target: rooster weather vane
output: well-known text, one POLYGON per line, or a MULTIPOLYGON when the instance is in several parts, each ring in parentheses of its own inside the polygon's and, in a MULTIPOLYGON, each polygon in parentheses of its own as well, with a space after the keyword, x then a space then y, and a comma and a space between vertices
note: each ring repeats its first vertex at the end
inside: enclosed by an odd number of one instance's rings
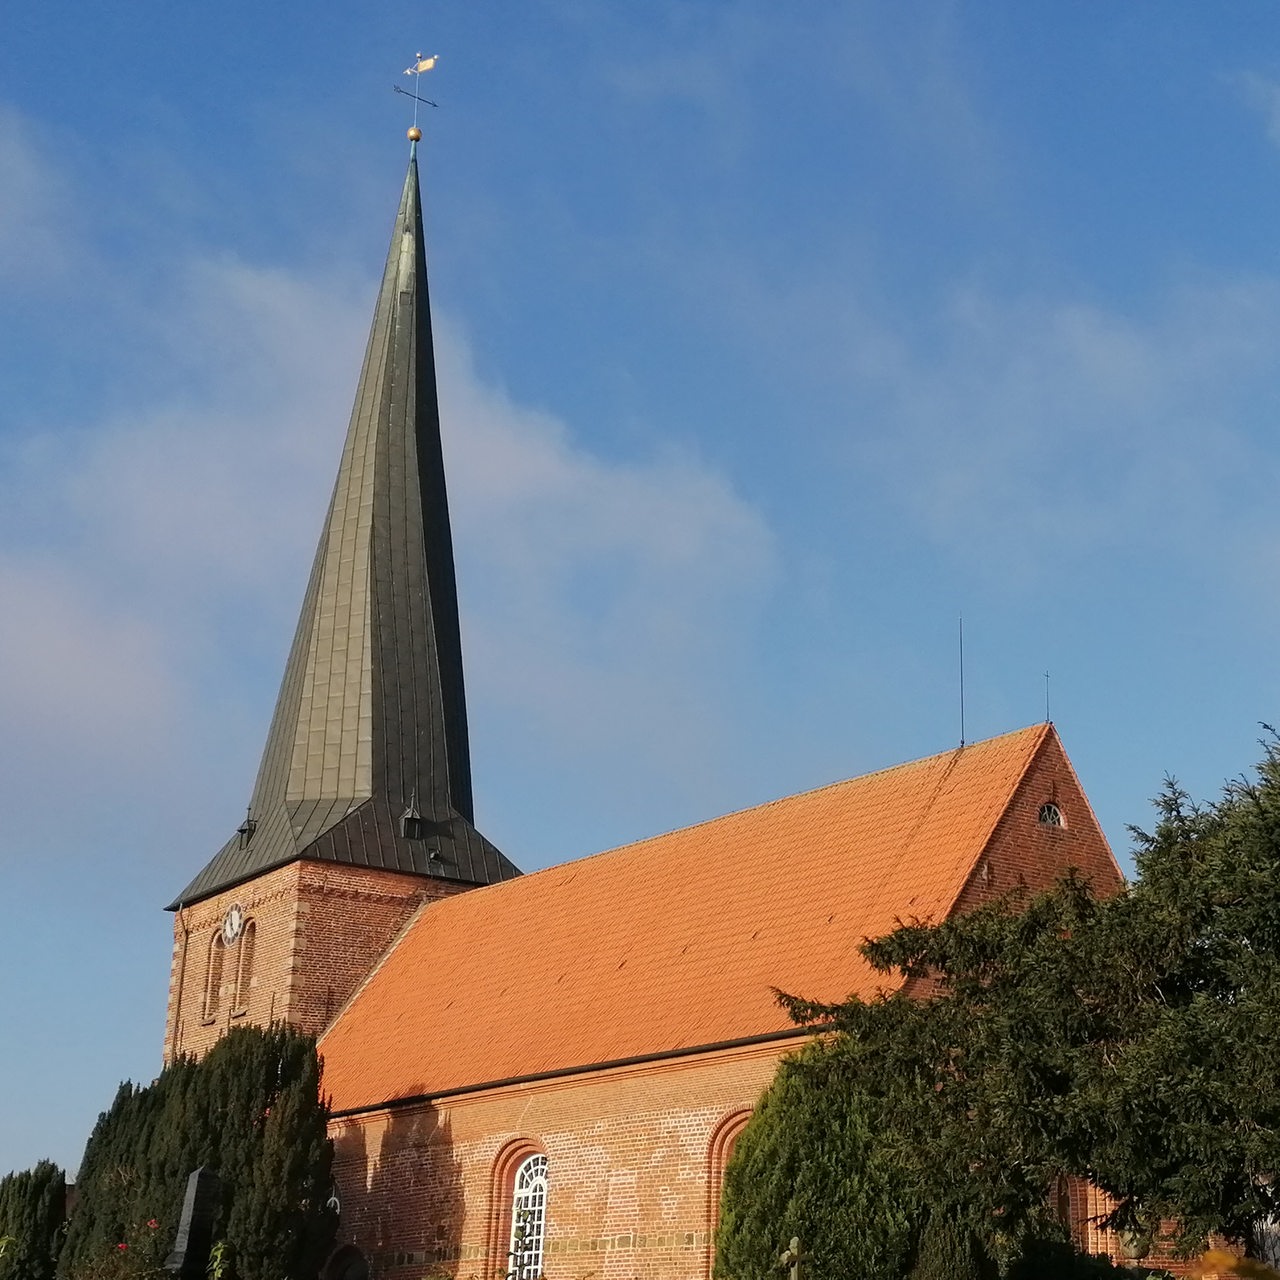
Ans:
POLYGON ((434 68, 438 60, 438 55, 424 56, 420 51, 415 58, 414 64, 404 70, 403 75, 414 76, 414 86, 412 91, 393 84, 393 91, 413 99, 415 104, 413 122, 409 132, 410 140, 416 142, 421 138, 421 132, 418 126, 418 104, 422 103, 433 107, 438 107, 438 103, 420 96, 419 90, 421 74, 434 68))

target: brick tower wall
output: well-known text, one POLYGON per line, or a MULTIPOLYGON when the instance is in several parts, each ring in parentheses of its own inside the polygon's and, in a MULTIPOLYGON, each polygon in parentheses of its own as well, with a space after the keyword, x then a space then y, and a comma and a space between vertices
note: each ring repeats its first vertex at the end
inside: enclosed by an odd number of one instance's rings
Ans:
POLYGON ((178 911, 174 921, 174 946, 166 1025, 165 1062, 181 1054, 203 1055, 231 1026, 285 1021, 312 1035, 319 1034, 369 973, 421 903, 461 892, 468 886, 391 872, 329 863, 296 861, 178 911), (246 924, 240 940, 227 949, 214 944, 227 912, 235 904, 241 908, 246 924))

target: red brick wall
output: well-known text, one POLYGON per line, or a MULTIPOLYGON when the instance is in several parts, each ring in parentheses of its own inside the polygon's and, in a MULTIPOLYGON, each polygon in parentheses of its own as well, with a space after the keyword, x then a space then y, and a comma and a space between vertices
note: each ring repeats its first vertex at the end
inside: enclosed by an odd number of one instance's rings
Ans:
POLYGON ((262 1024, 280 1019, 318 1035, 370 971, 420 903, 461 891, 465 886, 392 872, 299 860, 176 912, 165 1046, 165 1061, 181 1053, 204 1054, 225 1030, 241 1022, 262 1024), (252 973, 243 1005, 236 1000, 236 971, 241 943, 225 951, 220 998, 215 1016, 206 1016, 205 997, 211 945, 228 909, 237 903, 254 926, 252 973))
POLYGON ((463 1095, 412 1108, 335 1122, 336 1172, 342 1204, 342 1236, 369 1256, 375 1276, 406 1280, 445 1275, 489 1280, 506 1273, 510 1226, 511 1175, 520 1155, 536 1150, 547 1154, 549 1185, 544 1269, 549 1280, 706 1280, 711 1264, 711 1242, 725 1157, 742 1121, 772 1078, 780 1055, 797 1047, 794 1040, 463 1095))
MULTIPOLYGON (((707 1280, 722 1174, 732 1142, 793 1040, 773 1044, 492 1090, 335 1123, 338 1178, 343 1206, 342 1235, 369 1256, 375 1276, 401 1280, 438 1276, 488 1280, 506 1273, 512 1175, 520 1157, 535 1150, 547 1154, 549 1187, 545 1271, 550 1280, 707 1280)), ((1104 893, 1116 891, 1123 879, 1061 746, 1050 738, 1033 763, 956 906, 961 911, 1012 888, 1046 888, 1068 866, 1076 867, 1104 893), (1044 802, 1057 803, 1066 826, 1050 828, 1037 820, 1044 802)), ((519 1028, 495 1029, 494 1034, 519 1034, 519 1028)))
POLYGON ((1187 1276, 1192 1270, 1195 1261, 1175 1257, 1167 1245, 1175 1230, 1175 1223, 1164 1223, 1160 1235, 1167 1237, 1163 1246, 1159 1240, 1150 1253, 1141 1258, 1134 1257, 1119 1233, 1103 1228, 1102 1221, 1115 1207, 1115 1200, 1082 1178, 1069 1178, 1059 1187, 1057 1208, 1059 1216, 1070 1229, 1073 1238, 1084 1251, 1093 1254, 1106 1254, 1118 1262, 1136 1262, 1145 1267, 1166 1269, 1176 1276, 1187 1276))
MULTIPOLYGON (((341 1238, 363 1251, 377 1280, 496 1279, 506 1273, 512 1177, 522 1157, 537 1151, 548 1156, 548 1191, 544 1270, 549 1280, 708 1280, 724 1169, 734 1141, 783 1056, 797 1047, 792 1040, 498 1089, 333 1122, 335 1171, 342 1207, 341 1238)), ((1078 1178, 1060 1188, 1056 1207, 1085 1251, 1126 1259, 1122 1240, 1099 1223, 1112 1206, 1105 1194, 1078 1178)), ((1191 1265, 1158 1249, 1145 1262, 1185 1275, 1191 1265)))

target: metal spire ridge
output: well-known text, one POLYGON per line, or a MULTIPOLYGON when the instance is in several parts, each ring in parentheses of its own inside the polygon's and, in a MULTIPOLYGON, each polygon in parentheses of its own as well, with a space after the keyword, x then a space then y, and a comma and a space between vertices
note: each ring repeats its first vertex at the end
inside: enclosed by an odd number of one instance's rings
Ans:
POLYGON ((327 860, 481 884, 507 879, 520 872, 474 828, 468 739, 454 565, 442 455, 416 146, 411 153, 342 458, 245 823, 172 905, 174 909, 298 858, 327 860))

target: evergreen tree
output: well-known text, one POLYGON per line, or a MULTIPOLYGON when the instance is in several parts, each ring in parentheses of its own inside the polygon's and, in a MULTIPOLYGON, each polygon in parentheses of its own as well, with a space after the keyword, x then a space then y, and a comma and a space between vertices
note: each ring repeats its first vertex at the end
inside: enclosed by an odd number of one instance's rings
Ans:
POLYGON ((851 1084, 843 1044, 816 1041, 785 1062, 737 1142, 726 1172, 721 1217, 717 1233, 716 1276, 741 1280, 778 1280, 778 1255, 793 1235, 800 1238, 805 1257, 802 1273, 811 1280, 856 1276, 869 1280, 899 1280, 909 1258, 921 1211, 917 1193, 892 1151, 877 1140, 884 1114, 872 1080, 861 1077, 851 1084))
POLYGON ((215 1237, 227 1242, 239 1280, 312 1280, 332 1246, 337 1221, 327 1205, 331 1187, 332 1148, 327 1136, 328 1110, 321 1093, 320 1068, 313 1041, 283 1026, 266 1029, 245 1026, 226 1034, 201 1062, 185 1059, 173 1063, 149 1086, 122 1085, 110 1110, 101 1115, 87 1146, 78 1178, 79 1203, 71 1221, 60 1271, 72 1280, 102 1274, 108 1259, 117 1274, 137 1276, 154 1274, 173 1246, 188 1176, 196 1167, 209 1166, 222 1178, 223 1198, 215 1224, 215 1237))
MULTIPOLYGON (((942 1205, 1003 1268, 1021 1274, 1106 1275, 1105 1265, 1070 1251, 1048 1207, 1056 1180, 1066 1174, 1088 1178, 1116 1200, 1109 1225, 1150 1241, 1166 1221, 1178 1224, 1177 1247, 1195 1253, 1214 1235, 1251 1251, 1255 1224, 1280 1212, 1280 748, 1268 743, 1255 780, 1230 784, 1217 803, 1198 808, 1172 783, 1158 802, 1158 824, 1151 835, 1138 832, 1140 880, 1103 902, 1071 875, 1047 893, 997 902, 940 924, 908 923, 862 949, 875 968, 931 993, 927 1000, 900 994, 829 1006, 783 997, 796 1020, 826 1033, 827 1086, 847 1099, 809 1099, 795 1088, 802 1077, 785 1066, 762 1111, 761 1127, 808 1133, 817 1107, 838 1115, 844 1105, 869 1118, 868 1132, 815 1145, 820 1160, 795 1151, 794 1179, 825 1179, 830 1199, 872 1165, 893 1168, 905 1215, 942 1205)), ((723 1212, 735 1238, 763 1244, 797 1234, 816 1257, 822 1252, 815 1188, 806 1202, 758 1193, 730 1165, 723 1212)), ((721 1274, 740 1280, 759 1274, 723 1234, 721 1274)), ((740 1142, 752 1150, 754 1119, 740 1142)))
POLYGON ((65 1221, 66 1185, 64 1172, 50 1161, 41 1161, 33 1169, 10 1174, 0 1180, 0 1240, 7 1242, 0 1254, 0 1280, 52 1280, 62 1242, 65 1221))
POLYGON ((995 1269, 971 1231, 955 1223, 945 1211, 936 1208, 930 1215, 921 1235, 916 1262, 909 1274, 909 1280, 995 1280, 995 1269))
POLYGON ((1141 1277, 1165 1277, 1168 1273, 1116 1265, 1104 1256, 1084 1254, 1064 1240, 1037 1240, 1029 1243, 1027 1248, 1007 1273, 1007 1280, 1137 1280, 1141 1277))

